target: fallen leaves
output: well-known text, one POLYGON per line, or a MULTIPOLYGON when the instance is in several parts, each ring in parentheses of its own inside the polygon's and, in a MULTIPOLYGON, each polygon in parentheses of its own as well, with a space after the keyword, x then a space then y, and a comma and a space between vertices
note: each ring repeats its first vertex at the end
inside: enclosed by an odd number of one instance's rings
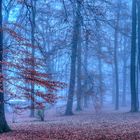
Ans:
POLYGON ((12 129, 13 127, 13 132, 7 133, 0 135, 0 140, 139 140, 140 138, 140 124, 139 113, 135 114, 127 113, 103 113, 99 114, 78 114, 74 116, 67 117, 63 116, 59 117, 53 117, 49 118, 44 122, 30 121, 32 122, 24 122, 13 124, 11 124, 12 129))

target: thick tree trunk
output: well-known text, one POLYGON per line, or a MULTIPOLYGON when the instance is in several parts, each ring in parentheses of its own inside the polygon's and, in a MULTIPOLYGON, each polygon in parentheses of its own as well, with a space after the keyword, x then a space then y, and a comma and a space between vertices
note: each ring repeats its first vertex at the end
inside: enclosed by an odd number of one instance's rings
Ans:
MULTIPOLYGON (((6 132, 10 131, 10 129, 7 123, 5 118, 4 105, 4 93, 2 92, 0 92, 0 133, 6 132)), ((2 0, 0 0, 0 30, 1 28, 0 35, 0 60, 2 63, 3 59, 3 39, 2 24, 2 0)), ((1 91, 3 91, 3 81, 0 81, 0 86, 1 84, 0 88, 1 86, 1 91)), ((0 64, 0 74, 2 74, 2 64, 0 64)))
POLYGON ((80 16, 81 2, 77 0, 76 4, 77 3, 76 13, 74 21, 73 34, 72 43, 71 50, 72 48, 71 60, 71 64, 70 79, 70 83, 69 87, 68 98, 66 108, 65 115, 73 115, 73 110, 72 112, 73 106, 73 101, 75 86, 76 69, 76 61, 77 49, 79 37, 80 27, 80 21, 81 23, 80 18, 81 18, 80 16))
MULTIPOLYGON (((79 33, 79 40, 77 52, 77 105, 76 109, 77 111, 81 111, 82 110, 81 103, 82 94, 82 90, 81 87, 82 89, 81 82, 81 60, 82 62, 81 58, 82 60, 81 55, 81 50, 82 52, 81 43, 81 38, 80 40, 81 36, 81 31, 79 33)), ((79 29, 81 30, 81 28, 79 29)))
POLYGON ((136 47, 137 47, 136 43, 137 39, 136 40, 137 35, 136 37, 137 31, 137 17, 136 6, 137 8, 136 4, 136 0, 133 0, 132 3, 132 34, 131 49, 131 70, 130 74, 131 78, 130 76, 131 90, 131 112, 137 112, 139 110, 138 99, 138 94, 136 88, 136 47))
POLYGON ((137 3, 137 7, 138 11, 137 15, 138 19, 138 57, 137 66, 138 64, 137 73, 137 104, 139 108, 139 88, 140 82, 139 84, 140 70, 140 0, 138 0, 137 3))
MULTIPOLYGON (((10 9, 10 7, 8 7, 6 11, 5 9, 5 15, 3 20, 3 24, 7 24, 9 19, 10 9)), ((6 99, 8 99, 7 93, 8 93, 7 87, 6 89, 7 85, 7 81, 5 80, 4 79, 3 84, 4 90, 3 88, 4 94, 4 99, 8 100, 6 99)), ((6 70, 6 66, 3 66, 3 74, 7 76, 8 74, 8 70, 6 70)), ((3 56, 3 60, 6 61, 8 60, 8 55, 6 52, 3 56)), ((8 112, 8 106, 10 105, 5 104, 5 112, 8 112)), ((9 44, 5 44, 7 43, 7 39, 9 38, 5 38, 4 41, 5 46, 6 46, 9 44)), ((6 47, 4 49, 4 47, 3 45, 4 50, 6 47)))

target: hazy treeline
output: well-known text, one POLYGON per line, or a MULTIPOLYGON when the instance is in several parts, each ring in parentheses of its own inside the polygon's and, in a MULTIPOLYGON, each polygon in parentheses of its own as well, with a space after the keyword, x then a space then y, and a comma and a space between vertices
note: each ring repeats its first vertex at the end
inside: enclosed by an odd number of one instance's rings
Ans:
POLYGON ((6 100, 15 99, 15 98, 26 99, 28 106, 30 103, 30 116, 34 118, 36 109, 40 106, 44 109, 45 101, 50 103, 54 102, 54 96, 57 92, 57 95, 62 97, 66 105, 65 110, 65 115, 72 115, 74 110, 81 111, 87 108, 95 108, 96 111, 101 110, 101 108, 108 104, 114 107, 115 110, 119 110, 120 107, 131 106, 131 111, 136 113, 139 109, 138 97, 139 81, 139 65, 140 31, 139 27, 140 23, 140 2, 137 0, 130 1, 126 0, 56 0, 0 0, 0 24, 1 28, 0 37, 0 61, 1 83, 2 87, 0 97, 0 122, 5 122, 0 124, 0 131, 8 131, 9 129, 6 123, 4 115, 4 95, 6 100), (65 88, 56 92, 55 92, 57 88, 65 88))

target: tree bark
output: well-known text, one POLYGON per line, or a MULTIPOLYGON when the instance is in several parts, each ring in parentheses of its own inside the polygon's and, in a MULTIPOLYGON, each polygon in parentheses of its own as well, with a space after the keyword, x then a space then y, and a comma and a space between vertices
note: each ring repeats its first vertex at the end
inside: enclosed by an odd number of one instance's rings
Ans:
POLYGON ((74 21, 73 34, 72 42, 71 51, 72 51, 71 56, 71 65, 70 78, 70 82, 68 96, 66 108, 65 115, 73 115, 73 110, 72 112, 73 106, 73 101, 75 86, 76 69, 76 61, 77 49, 79 37, 80 27, 80 21, 81 23, 80 18, 82 17, 80 17, 81 1, 79 1, 77 0, 76 3, 77 4, 76 13, 74 21))
MULTIPOLYGON (((2 92, 0 92, 0 133, 6 132, 10 131, 10 129, 7 123, 5 118, 4 103, 4 93, 2 92)), ((0 0, 0 30, 1 28, 0 35, 0 62, 4 61, 3 60, 3 38, 2 23, 2 0, 0 0)), ((1 86, 1 91, 3 91, 3 81, 0 80, 0 86, 1 84, 0 88, 1 86)), ((0 64, 0 74, 2 74, 2 64, 0 64)))
POLYGON ((82 110, 81 103, 82 91, 81 87, 82 89, 81 82, 81 75, 82 77, 81 72, 81 58, 82 60, 81 55, 81 50, 82 52, 81 43, 81 38, 80 40, 81 36, 81 27, 80 29, 79 36, 79 40, 77 52, 77 105, 76 109, 77 111, 81 111, 82 110))
POLYGON ((131 70, 130 74, 131 78, 130 76, 131 90, 131 112, 138 112, 139 108, 138 101, 138 94, 136 88, 136 68, 137 70, 136 65, 136 47, 137 47, 136 43, 137 39, 136 40, 137 36, 137 15, 136 6, 137 8, 136 4, 136 0, 133 0, 132 3, 132 36, 131 40, 132 38, 131 43, 131 70))

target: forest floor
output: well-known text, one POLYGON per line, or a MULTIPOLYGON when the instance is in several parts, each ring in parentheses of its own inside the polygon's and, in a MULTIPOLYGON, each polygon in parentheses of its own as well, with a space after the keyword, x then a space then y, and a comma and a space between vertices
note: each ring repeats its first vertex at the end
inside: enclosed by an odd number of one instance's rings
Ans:
POLYGON ((46 120, 43 122, 41 122, 35 119, 30 119, 26 117, 22 116, 20 116, 21 120, 18 120, 17 123, 9 123, 10 127, 12 128, 12 132, 6 133, 0 135, 0 140, 140 140, 140 113, 120 112, 114 112, 116 111, 108 112, 101 112, 96 114, 88 111, 83 111, 85 112, 77 113, 72 116, 57 116, 51 115, 46 116, 46 120))

